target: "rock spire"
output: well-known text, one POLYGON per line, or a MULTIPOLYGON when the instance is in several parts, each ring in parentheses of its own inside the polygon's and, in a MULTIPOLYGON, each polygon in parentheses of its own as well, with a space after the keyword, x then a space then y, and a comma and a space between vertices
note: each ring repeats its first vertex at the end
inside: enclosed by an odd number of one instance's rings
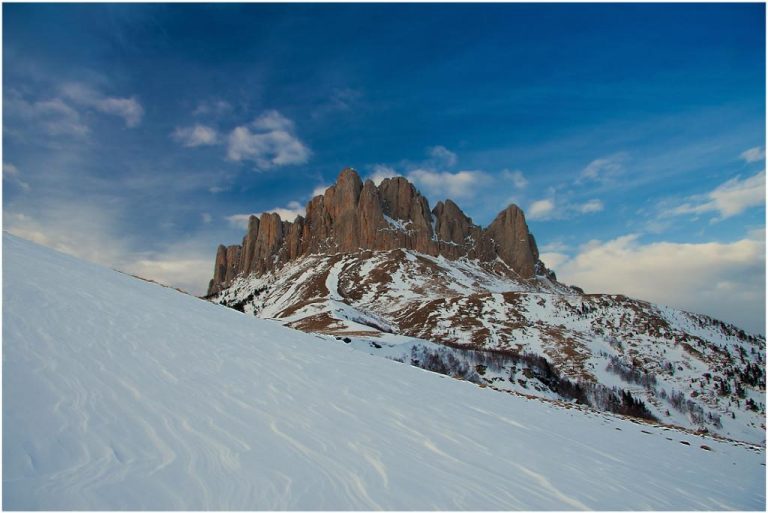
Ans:
POLYGON ((522 209, 512 204, 499 213, 487 229, 475 225, 452 200, 440 201, 430 212, 428 200, 404 177, 387 178, 377 186, 369 179, 364 184, 355 170, 346 167, 339 175, 336 182, 322 194, 311 199, 306 208, 306 217, 299 216, 292 222, 282 221, 277 213, 268 213, 250 217, 246 234, 241 245, 219 246, 216 257, 213 278, 209 283, 208 295, 214 294, 228 287, 236 277, 252 274, 261 275, 305 254, 329 253, 351 253, 363 250, 409 249, 433 256, 442 255, 450 259, 465 257, 487 262, 499 259, 505 264, 510 274, 526 279, 532 279, 538 274, 553 277, 540 261, 535 241, 528 229, 522 209))

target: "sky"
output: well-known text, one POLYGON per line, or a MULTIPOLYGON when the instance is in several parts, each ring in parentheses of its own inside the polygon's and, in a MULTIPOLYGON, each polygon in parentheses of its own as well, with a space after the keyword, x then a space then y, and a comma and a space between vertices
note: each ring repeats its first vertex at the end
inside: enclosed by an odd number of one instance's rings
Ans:
POLYGON ((432 203, 451 197, 479 225, 486 225, 511 202, 523 207, 544 259, 562 281, 592 292, 620 293, 718 317, 753 332, 765 334, 765 5, 755 4, 5 4, 3 8, 3 230, 96 262, 201 294, 212 276, 216 245, 240 242, 248 215, 277 210, 285 220, 302 213, 308 199, 331 184, 343 167, 355 167, 363 178, 407 176, 432 203))

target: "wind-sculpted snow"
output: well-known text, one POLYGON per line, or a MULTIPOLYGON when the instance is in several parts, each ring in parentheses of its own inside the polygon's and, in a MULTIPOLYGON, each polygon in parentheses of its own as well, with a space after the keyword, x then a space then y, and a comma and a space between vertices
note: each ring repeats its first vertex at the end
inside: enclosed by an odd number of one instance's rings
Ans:
POLYGON ((763 509, 765 504, 764 449, 726 442, 500 393, 367 354, 344 345, 299 332, 62 255, 3 234, 3 509, 186 509, 423 509, 763 509))
MULTIPOLYGON (((485 262, 464 258, 453 260, 402 250, 308 256, 292 261, 273 273, 239 278, 211 300, 263 318, 273 318, 302 331, 350 339, 353 347, 374 348, 373 354, 424 364, 424 358, 414 358, 410 351, 432 351, 430 343, 437 342, 452 347, 451 354, 463 364, 486 367, 477 380, 494 388, 545 398, 584 401, 599 410, 618 411, 611 400, 578 390, 563 394, 563 378, 572 382, 567 388, 591 388, 594 384, 628 393, 645 406, 634 413, 666 423, 754 443, 765 444, 765 339, 711 318, 617 295, 586 294, 541 276, 534 280, 518 280, 509 276, 502 261, 485 262), (477 350, 495 354, 498 361, 491 367, 475 359, 477 350), (382 349, 393 341, 388 334, 408 337, 408 344, 394 343, 392 350, 382 349), (549 366, 559 374, 544 380, 535 367, 547 374, 549 366), (547 364, 529 365, 530 356, 546 359, 547 364)), ((474 372, 457 372, 448 365, 427 366, 454 376, 474 377, 474 372)))

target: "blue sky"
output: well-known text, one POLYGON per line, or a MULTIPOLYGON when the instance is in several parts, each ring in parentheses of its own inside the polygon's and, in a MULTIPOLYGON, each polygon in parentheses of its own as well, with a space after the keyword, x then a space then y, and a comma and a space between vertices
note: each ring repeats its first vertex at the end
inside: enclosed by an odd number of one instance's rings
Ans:
POLYGON ((765 332, 765 13, 763 4, 495 4, 477 5, 295 4, 97 5, 3 4, 3 229, 75 254, 200 293, 211 276, 216 245, 241 240, 243 215, 278 209, 287 217, 301 211, 316 189, 331 184, 342 167, 353 166, 364 176, 407 175, 433 203, 453 197, 477 223, 485 225, 511 201, 523 207, 546 260, 564 280, 594 292, 619 292, 717 316, 754 331, 765 332))

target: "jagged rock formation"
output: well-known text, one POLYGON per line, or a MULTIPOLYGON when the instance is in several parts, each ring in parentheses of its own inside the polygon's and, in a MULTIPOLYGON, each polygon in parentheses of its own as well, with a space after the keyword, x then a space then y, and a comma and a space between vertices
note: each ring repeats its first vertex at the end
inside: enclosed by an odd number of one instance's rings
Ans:
POLYGON ((214 302, 314 334, 330 342, 347 343, 353 348, 507 391, 589 405, 595 408, 632 414, 694 429, 702 429, 743 440, 765 443, 765 339, 710 318, 617 295, 587 294, 540 276, 531 281, 510 276, 506 264, 462 258, 454 260, 406 249, 329 254, 310 254, 260 276, 237 277, 229 287, 209 299, 214 302))
POLYGON ((370 179, 363 183, 354 169, 347 168, 341 172, 335 184, 307 204, 306 217, 299 216, 292 222, 282 221, 277 213, 265 213, 259 218, 251 216, 246 234, 240 246, 219 247, 216 258, 214 276, 209 285, 208 294, 214 294, 228 287, 237 276, 261 275, 301 256, 311 254, 353 253, 362 250, 410 249, 431 256, 441 255, 449 259, 468 257, 485 263, 500 259, 508 268, 509 275, 532 280, 537 274, 554 278, 539 260, 535 240, 529 232, 522 210, 515 205, 508 205, 485 230, 474 224, 453 201, 439 202, 431 212, 428 202, 410 182, 402 177, 384 179, 378 187, 370 179))
POLYGON ((500 212, 486 229, 475 225, 452 200, 441 201, 430 211, 427 200, 404 178, 385 179, 377 188, 370 180, 363 183, 353 170, 343 170, 336 184, 309 202, 305 216, 285 223, 274 213, 251 218, 242 246, 219 246, 209 300, 365 351, 509 392, 589 405, 593 407, 765 444, 765 339, 711 318, 616 295, 585 294, 581 289, 560 284, 540 260, 536 243, 519 208, 511 205, 500 212))

